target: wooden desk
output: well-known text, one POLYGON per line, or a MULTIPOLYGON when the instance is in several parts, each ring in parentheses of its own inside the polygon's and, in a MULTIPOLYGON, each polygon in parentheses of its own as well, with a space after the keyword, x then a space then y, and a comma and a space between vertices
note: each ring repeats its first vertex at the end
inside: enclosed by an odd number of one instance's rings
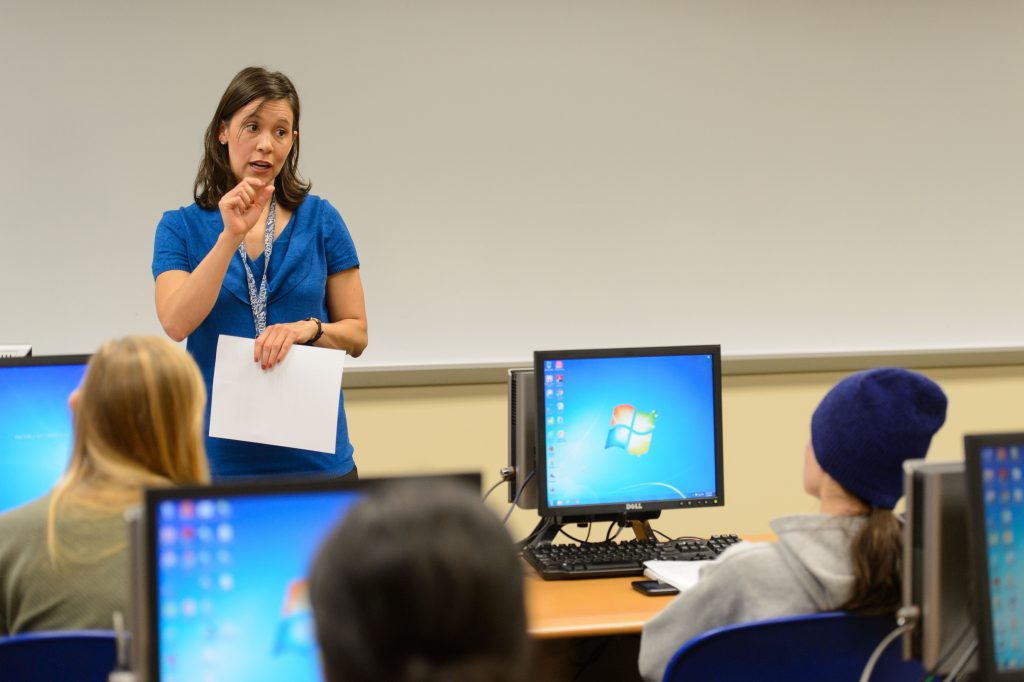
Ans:
POLYGON ((648 597, 631 588, 631 581, 645 579, 641 576, 633 577, 548 581, 542 580, 528 569, 525 582, 526 605, 529 631, 536 639, 631 634, 639 634, 645 622, 655 615, 671 601, 672 597, 648 597))
MULTIPOLYGON (((529 632, 532 636, 541 639, 632 634, 640 633, 644 624, 672 601, 672 596, 649 597, 632 589, 631 581, 643 579, 643 576, 612 578, 545 581, 538 577, 531 567, 524 563, 526 606, 529 632)), ((775 541, 774 534, 745 535, 744 539, 752 541, 775 541)))

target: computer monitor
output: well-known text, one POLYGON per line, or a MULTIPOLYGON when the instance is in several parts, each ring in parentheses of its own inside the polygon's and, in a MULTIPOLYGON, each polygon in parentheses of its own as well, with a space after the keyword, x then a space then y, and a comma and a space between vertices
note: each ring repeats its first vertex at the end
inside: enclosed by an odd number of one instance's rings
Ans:
POLYGON ((1001 681, 1024 680, 1024 563, 1024 435, 1019 433, 966 435, 965 439, 970 533, 972 540, 971 561, 977 608, 978 666, 983 679, 1001 681))
POLYGON ((536 401, 533 368, 512 368, 508 374, 508 434, 509 438, 508 455, 508 465, 510 472, 508 491, 508 503, 516 502, 518 507, 525 509, 537 509, 536 450, 536 401))
POLYGON ((133 666, 142 681, 157 682, 215 679, 220 680, 315 682, 322 680, 305 582, 313 555, 326 535, 357 500, 382 483, 404 480, 454 479, 480 491, 480 474, 455 474, 404 479, 365 479, 350 482, 334 480, 260 482, 149 490, 145 494, 141 515, 130 523, 131 590, 135 609, 131 618, 133 666))
POLYGON ((935 674, 944 675, 956 666, 973 640, 973 624, 970 616, 969 573, 965 558, 968 552, 964 461, 931 462, 923 460, 910 460, 904 463, 906 506, 903 547, 903 606, 916 608, 919 613, 917 625, 903 636, 903 658, 920 660, 925 669, 935 674))
POLYGON ((662 510, 724 505, 720 349, 719 345, 595 350, 536 351, 534 355, 535 396, 537 417, 536 440, 539 514, 560 521, 655 518, 662 510))
POLYGON ((68 404, 69 396, 81 382, 89 357, 85 355, 41 356, 0 358, 0 484, 0 513, 46 494, 65 471, 70 455, 73 438, 72 418, 68 404))

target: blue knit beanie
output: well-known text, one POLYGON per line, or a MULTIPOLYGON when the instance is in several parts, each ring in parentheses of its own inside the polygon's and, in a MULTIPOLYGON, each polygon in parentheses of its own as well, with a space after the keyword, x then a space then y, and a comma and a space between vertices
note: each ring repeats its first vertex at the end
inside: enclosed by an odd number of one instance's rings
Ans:
POLYGON ((813 414, 811 422, 812 447, 822 469, 845 489, 875 507, 892 509, 904 492, 902 464, 904 460, 925 458, 933 435, 944 423, 948 399, 937 384, 921 374, 898 368, 881 368, 853 374, 842 380, 828 392, 813 414))

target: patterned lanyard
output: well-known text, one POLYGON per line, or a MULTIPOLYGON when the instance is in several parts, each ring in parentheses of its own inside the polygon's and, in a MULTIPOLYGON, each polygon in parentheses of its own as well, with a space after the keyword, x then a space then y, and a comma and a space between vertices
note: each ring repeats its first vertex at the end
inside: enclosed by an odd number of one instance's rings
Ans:
POLYGON ((250 267, 244 240, 239 246, 239 251, 245 271, 256 334, 257 337, 265 331, 266 327, 267 283, 267 274, 272 252, 276 220, 276 198, 272 196, 269 207, 265 230, 264 265, 261 283, 257 293, 255 280, 250 267))

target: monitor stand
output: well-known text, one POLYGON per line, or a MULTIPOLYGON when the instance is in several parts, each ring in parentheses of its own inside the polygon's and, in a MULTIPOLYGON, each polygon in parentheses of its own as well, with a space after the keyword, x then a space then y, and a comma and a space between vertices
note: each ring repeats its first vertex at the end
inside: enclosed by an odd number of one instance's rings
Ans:
POLYGON ((542 520, 543 526, 537 531, 536 536, 527 545, 536 546, 546 543, 551 544, 564 525, 592 523, 608 521, 617 523, 623 527, 628 526, 632 529, 637 540, 644 541, 657 541, 654 532, 650 524, 650 520, 660 517, 660 511, 625 514, 594 515, 583 517, 547 517, 542 520))

